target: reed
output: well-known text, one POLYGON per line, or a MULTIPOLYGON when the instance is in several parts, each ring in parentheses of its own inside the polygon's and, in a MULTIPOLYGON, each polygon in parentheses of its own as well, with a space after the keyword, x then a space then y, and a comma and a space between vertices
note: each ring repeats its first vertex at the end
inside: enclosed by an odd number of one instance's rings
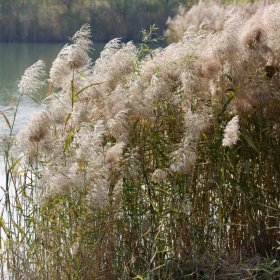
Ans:
MULTIPOLYGON (((96 63, 91 62, 87 53, 91 50, 90 29, 86 24, 73 37, 70 44, 64 47, 53 64, 48 82, 50 91, 40 110, 15 138, 11 133, 5 148, 6 187, 2 201, 4 208, 1 216, 2 278, 10 279, 279 279, 279 183, 280 179, 279 68, 278 32, 280 4, 274 4, 248 19, 242 19, 237 12, 227 20, 222 31, 213 34, 209 29, 189 30, 179 42, 157 50, 148 49, 147 38, 153 39, 154 28, 144 32, 145 39, 140 47, 115 39, 108 43, 96 63)), ((37 88, 38 71, 32 73, 33 65, 22 78, 36 82, 32 88, 37 88)), ((41 70, 42 62, 35 64, 41 70)), ((4 114, 6 120, 12 131, 12 126, 4 114)))
POLYGON ((232 12, 237 10, 244 19, 250 19, 254 14, 259 12, 269 4, 276 3, 272 0, 258 0, 254 1, 246 0, 200 0, 193 3, 195 5, 180 5, 178 9, 177 14, 173 18, 169 17, 166 23, 167 27, 165 34, 166 39, 169 43, 178 42, 186 31, 191 27, 198 29, 201 25, 207 25, 213 32, 220 31, 224 28, 224 23, 226 19, 230 14, 232 12))

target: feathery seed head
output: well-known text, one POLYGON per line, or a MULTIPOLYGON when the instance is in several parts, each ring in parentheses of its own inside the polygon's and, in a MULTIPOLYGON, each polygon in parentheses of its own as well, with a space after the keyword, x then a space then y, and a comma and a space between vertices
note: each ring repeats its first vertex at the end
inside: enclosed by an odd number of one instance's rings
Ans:
POLYGON ((58 87, 62 87, 64 83, 68 81, 69 76, 75 68, 76 69, 81 68, 91 61, 88 54, 92 46, 90 31, 90 26, 86 24, 81 27, 81 29, 75 33, 71 40, 73 43, 69 45, 65 45, 59 53, 57 57, 54 61, 50 70, 50 79, 53 84, 58 87))
POLYGON ((161 169, 157 169, 152 173, 151 177, 151 181, 155 183, 160 183, 166 179, 167 177, 167 172, 165 170, 161 169))
POLYGON ((221 65, 217 60, 209 58, 208 60, 204 60, 206 61, 202 64, 200 69, 199 70, 199 74, 203 77, 209 79, 213 79, 220 70, 221 69, 221 65))
POLYGON ((175 151, 171 153, 172 162, 170 168, 171 171, 181 174, 187 174, 192 168, 195 162, 196 158, 196 154, 195 149, 196 145, 195 142, 191 142, 192 138, 187 136, 182 141, 178 149, 175 151))
POLYGON ((105 160, 106 164, 107 164, 113 167, 117 165, 119 165, 123 152, 125 145, 125 143, 121 142, 119 143, 117 143, 113 146, 108 149, 106 153, 105 160))
POLYGON ((45 73, 45 64, 42 60, 38 60, 38 61, 25 70, 24 74, 21 79, 18 85, 19 91, 22 94, 31 94, 37 92, 44 84, 43 77, 44 79, 45 73))
POLYGON ((71 46, 72 48, 69 52, 68 62, 71 68, 72 69, 76 69, 81 67, 87 64, 89 60, 88 52, 91 50, 92 46, 90 26, 86 24, 82 26, 80 30, 76 32, 72 38, 73 43, 71 46))
POLYGON ((230 147, 236 144, 239 138, 239 133, 240 135, 239 128, 239 117, 238 115, 234 117, 227 123, 224 133, 224 137, 222 143, 223 146, 226 147, 230 147))

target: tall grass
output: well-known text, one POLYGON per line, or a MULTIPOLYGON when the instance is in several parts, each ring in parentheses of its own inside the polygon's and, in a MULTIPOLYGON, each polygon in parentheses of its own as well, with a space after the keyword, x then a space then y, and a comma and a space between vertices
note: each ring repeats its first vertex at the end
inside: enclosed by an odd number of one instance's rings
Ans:
POLYGON ((166 38, 169 43, 178 42, 186 31, 190 28, 193 27, 197 29, 203 24, 208 26, 213 32, 217 31, 221 31, 224 27, 224 23, 226 19, 230 14, 232 12, 237 10, 241 15, 244 19, 248 19, 256 13, 260 12, 263 8, 269 4, 275 3, 277 1, 269 0, 258 0, 254 1, 244 0, 237 1, 231 0, 226 1, 208 0, 201 0, 194 2, 197 4, 189 6, 185 5, 181 5, 178 9, 177 15, 172 18, 169 17, 167 21, 167 29, 165 33, 166 38))
MULTIPOLYGON (((214 34, 202 28, 197 31, 189 30, 180 42, 154 51, 147 49, 147 39, 152 40, 153 28, 143 33, 146 37, 138 49, 131 43, 123 44, 117 39, 110 41, 95 63, 91 62, 87 54, 91 47, 89 26, 85 25, 72 37, 71 44, 64 47, 53 64, 48 82, 50 91, 39 112, 15 138, 11 134, 5 150, 6 185, 1 223, 1 242, 2 278, 15 279, 278 279, 280 267, 278 254, 280 157, 279 105, 278 32, 274 27, 280 23, 277 14, 280 8, 279 4, 266 7, 262 15, 258 14, 244 21, 235 13, 227 21, 223 30, 214 34)), ((26 71, 21 86, 27 78, 29 93, 41 83, 37 70, 42 70, 40 62, 26 71)))

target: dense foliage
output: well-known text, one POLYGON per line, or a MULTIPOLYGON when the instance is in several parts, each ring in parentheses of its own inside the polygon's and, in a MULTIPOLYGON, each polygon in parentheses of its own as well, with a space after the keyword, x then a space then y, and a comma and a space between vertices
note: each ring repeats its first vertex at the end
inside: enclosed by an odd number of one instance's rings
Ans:
POLYGON ((156 24, 163 30, 165 26, 166 18, 173 13, 180 3, 185 3, 185 0, 92 0, 47 0, 0 0, 0 24, 1 28, 0 37, 0 42, 7 41, 12 42, 19 41, 38 42, 61 41, 67 41, 69 34, 73 34, 80 26, 86 22, 90 24, 94 30, 95 41, 107 41, 116 37, 121 37, 125 40, 131 40, 140 41, 139 31, 144 28, 152 24, 156 24))

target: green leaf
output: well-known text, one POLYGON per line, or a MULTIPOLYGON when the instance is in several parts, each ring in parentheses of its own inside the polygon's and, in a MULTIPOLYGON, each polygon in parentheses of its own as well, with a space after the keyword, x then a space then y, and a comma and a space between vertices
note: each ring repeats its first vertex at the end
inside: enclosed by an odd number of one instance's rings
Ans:
POLYGON ((9 231, 6 225, 5 221, 1 215, 0 220, 0 230, 1 228, 5 231, 4 232, 8 238, 10 238, 9 231))
POLYGON ((76 93, 75 98, 80 94, 86 90, 87 89, 94 86, 100 85, 106 83, 104 82, 100 82, 96 83, 92 83, 82 89, 76 93))
POLYGON ((64 151, 69 150, 70 146, 74 139, 75 132, 73 128, 69 133, 65 142, 64 149, 64 151))
POLYGON ((0 113, 3 117, 8 126, 11 131, 12 129, 12 127, 10 123, 8 118, 4 112, 0 111, 0 113))
POLYGON ((146 280, 140 275, 135 275, 137 276, 133 278, 136 280, 137 279, 142 280, 146 280))
POLYGON ((244 138, 248 145, 252 148, 259 154, 259 151, 253 142, 253 141, 247 134, 243 133, 242 134, 243 138, 244 138))
POLYGON ((18 158, 15 162, 14 161, 12 165, 8 170, 8 172, 10 172, 19 164, 21 159, 23 158, 22 157, 18 158))
POLYGON ((72 115, 72 113, 69 113, 65 121, 64 126, 65 128, 72 115))

